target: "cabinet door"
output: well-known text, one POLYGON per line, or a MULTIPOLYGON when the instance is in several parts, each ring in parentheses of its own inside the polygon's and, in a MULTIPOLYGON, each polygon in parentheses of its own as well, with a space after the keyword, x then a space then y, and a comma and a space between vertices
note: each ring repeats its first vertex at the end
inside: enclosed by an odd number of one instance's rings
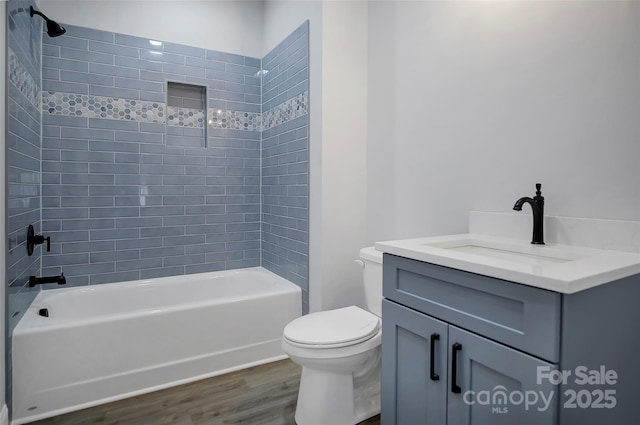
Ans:
POLYGON ((538 383, 538 371, 547 372, 558 369, 554 365, 453 326, 449 326, 449 373, 450 379, 447 403, 448 425, 551 425, 556 423, 557 409, 557 386, 551 385, 548 379, 543 379, 538 383))
POLYGON ((446 423, 447 364, 446 356, 448 324, 390 301, 383 299, 382 312, 383 319, 382 348, 382 368, 381 423, 385 425, 442 425, 446 423))

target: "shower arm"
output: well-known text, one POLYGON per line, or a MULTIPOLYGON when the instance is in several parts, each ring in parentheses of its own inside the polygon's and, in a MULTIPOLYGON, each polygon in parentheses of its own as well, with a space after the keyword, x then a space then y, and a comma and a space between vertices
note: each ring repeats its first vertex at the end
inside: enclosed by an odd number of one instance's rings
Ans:
POLYGON ((51 22, 51 20, 41 12, 34 9, 33 6, 30 6, 30 16, 32 17, 35 15, 41 16, 46 22, 51 22))

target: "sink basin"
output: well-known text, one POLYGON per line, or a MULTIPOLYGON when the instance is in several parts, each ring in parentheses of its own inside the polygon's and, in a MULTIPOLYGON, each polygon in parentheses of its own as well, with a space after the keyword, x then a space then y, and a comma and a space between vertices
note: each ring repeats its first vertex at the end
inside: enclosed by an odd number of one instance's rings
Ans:
POLYGON ((459 240, 426 243, 422 245, 464 253, 488 257, 496 259, 522 263, 532 265, 541 265, 555 263, 563 263, 576 260, 581 258, 581 256, 554 248, 543 246, 516 244, 476 239, 463 239, 459 240))

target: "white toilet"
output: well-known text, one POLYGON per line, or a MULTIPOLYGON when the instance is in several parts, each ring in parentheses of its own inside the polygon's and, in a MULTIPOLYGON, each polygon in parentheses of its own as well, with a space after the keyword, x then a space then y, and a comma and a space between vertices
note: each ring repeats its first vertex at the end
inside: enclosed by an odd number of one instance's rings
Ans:
POLYGON ((360 250, 367 310, 355 306, 313 313, 294 320, 286 326, 283 333, 282 346, 291 359, 302 367, 302 372, 295 416, 297 425, 354 425, 380 412, 380 363, 382 280, 382 253, 370 246, 360 250))

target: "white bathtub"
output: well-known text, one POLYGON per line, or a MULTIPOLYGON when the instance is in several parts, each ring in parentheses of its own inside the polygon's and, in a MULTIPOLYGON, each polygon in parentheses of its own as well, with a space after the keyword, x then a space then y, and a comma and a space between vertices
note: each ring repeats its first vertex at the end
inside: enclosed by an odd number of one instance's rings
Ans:
POLYGON ((208 377, 286 357, 279 346, 284 325, 301 315, 301 292, 297 286, 262 268, 246 269, 81 287, 41 291, 14 330, 12 344, 13 370, 13 424, 20 424, 208 377), (38 315, 41 308, 48 308, 49 318, 38 315))

